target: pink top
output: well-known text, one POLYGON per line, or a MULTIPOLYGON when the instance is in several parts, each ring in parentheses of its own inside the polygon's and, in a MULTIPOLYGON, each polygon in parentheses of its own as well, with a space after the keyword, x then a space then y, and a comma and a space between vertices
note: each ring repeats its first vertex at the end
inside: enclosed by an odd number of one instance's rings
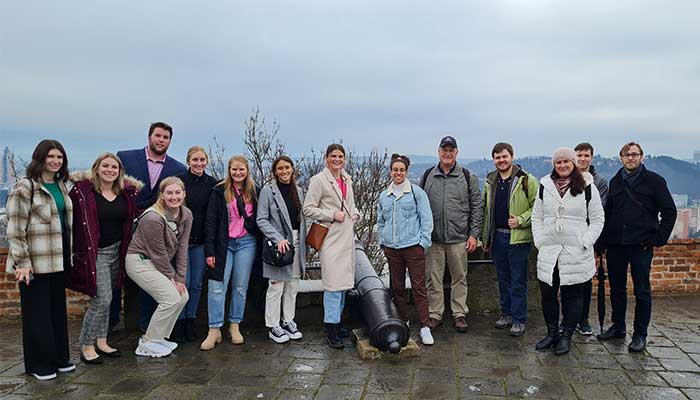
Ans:
MULTIPOLYGON (((240 238, 248 234, 247 230, 244 227, 244 221, 243 217, 239 215, 235 200, 229 203, 229 238, 234 238, 232 239, 240 238)), ((253 203, 245 203, 245 211, 248 216, 252 215, 253 207, 253 203)))
POLYGON ((338 177, 340 178, 336 178, 336 182, 337 182, 341 191, 344 200, 347 196, 347 185, 343 179, 341 178, 343 177, 338 177))
POLYGON ((151 157, 149 153, 147 147, 145 150, 146 154, 147 164, 151 189, 154 188, 159 178, 164 166, 165 156, 161 159, 155 159, 151 157))

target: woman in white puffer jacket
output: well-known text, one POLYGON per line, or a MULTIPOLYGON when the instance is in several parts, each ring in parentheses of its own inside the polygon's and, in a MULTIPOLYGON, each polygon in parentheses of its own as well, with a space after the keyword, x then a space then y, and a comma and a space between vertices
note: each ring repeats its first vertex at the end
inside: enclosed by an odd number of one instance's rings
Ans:
POLYGON ((604 220, 604 213, 599 193, 593 182, 593 177, 587 172, 582 173, 578 170, 576 153, 570 148, 560 148, 553 154, 552 161, 554 169, 551 174, 540 179, 541 186, 532 211, 532 227, 534 244, 538 251, 537 268, 542 300, 542 308, 548 331, 547 336, 536 344, 536 349, 541 350, 556 345, 555 352, 558 355, 569 353, 571 336, 583 310, 583 284, 592 278, 596 271, 593 245, 602 231, 604 220), (558 332, 559 304, 557 297, 560 285, 562 303, 564 311, 563 331, 560 339, 558 332))

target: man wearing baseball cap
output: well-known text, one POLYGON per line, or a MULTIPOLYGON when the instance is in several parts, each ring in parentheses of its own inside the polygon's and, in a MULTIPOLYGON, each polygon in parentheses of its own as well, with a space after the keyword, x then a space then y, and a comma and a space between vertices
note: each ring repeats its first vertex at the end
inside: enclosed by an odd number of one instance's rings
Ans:
POLYGON ((429 326, 433 329, 441 324, 444 310, 443 278, 446 262, 451 276, 451 299, 450 306, 454 320, 455 330, 462 333, 467 331, 466 313, 468 313, 467 300, 467 265, 468 253, 474 252, 477 247, 477 239, 480 235, 483 221, 482 198, 477 177, 457 163, 458 148, 456 139, 451 136, 446 136, 441 139, 438 150, 439 164, 424 171, 420 184, 428 196, 433 215, 434 228, 432 234, 432 245, 427 251, 427 285, 429 301, 429 326))

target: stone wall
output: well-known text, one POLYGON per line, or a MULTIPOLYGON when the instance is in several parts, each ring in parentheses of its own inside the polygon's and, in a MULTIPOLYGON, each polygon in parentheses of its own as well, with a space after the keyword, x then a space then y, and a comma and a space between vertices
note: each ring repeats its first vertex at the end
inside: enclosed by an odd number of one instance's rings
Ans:
MULTIPOLYGON (((653 262, 651 279, 654 296, 672 294, 691 294, 700 293, 700 239, 684 239, 671 241, 667 246, 656 249, 653 262)), ((471 312, 498 312, 498 295, 495 270, 493 264, 483 263, 470 264, 468 277, 469 287, 469 306, 471 312)), ((13 276, 8 276, 4 273, 7 250, 0 247, 0 317, 9 316, 15 316, 20 314, 19 292, 13 276)), ((536 274, 535 251, 531 255, 529 270, 529 309, 539 309, 539 290, 536 274)), ((88 297, 68 290, 67 295, 67 306, 69 315, 83 315, 87 304, 88 297)), ((632 280, 628 277, 628 292, 632 294, 632 280)), ((597 288, 597 281, 594 277, 593 291, 595 295, 597 288)))

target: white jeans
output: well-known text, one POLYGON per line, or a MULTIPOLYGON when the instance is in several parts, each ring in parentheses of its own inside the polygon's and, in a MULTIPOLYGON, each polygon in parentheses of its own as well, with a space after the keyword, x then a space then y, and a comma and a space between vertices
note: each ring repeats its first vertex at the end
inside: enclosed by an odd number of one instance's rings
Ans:
POLYGON ((158 304, 157 308, 152 316, 145 335, 146 340, 159 341, 170 336, 179 315, 190 297, 186 291, 181 295, 171 281, 154 267, 151 261, 147 259, 143 260, 138 254, 127 254, 125 262, 127 274, 138 286, 149 294, 158 304))
POLYGON ((300 264, 298 247, 299 245, 298 230, 293 230, 293 244, 296 249, 293 273, 291 281, 278 281, 270 279, 266 295, 266 301, 265 316, 266 326, 271 328, 280 325, 280 318, 286 322, 292 321, 295 317, 296 299, 298 289, 300 274, 300 264))

